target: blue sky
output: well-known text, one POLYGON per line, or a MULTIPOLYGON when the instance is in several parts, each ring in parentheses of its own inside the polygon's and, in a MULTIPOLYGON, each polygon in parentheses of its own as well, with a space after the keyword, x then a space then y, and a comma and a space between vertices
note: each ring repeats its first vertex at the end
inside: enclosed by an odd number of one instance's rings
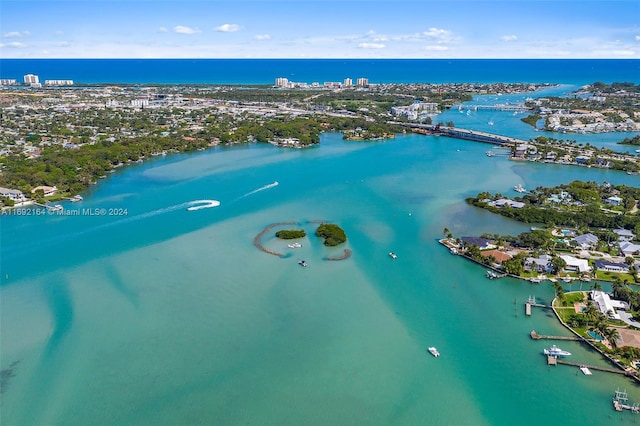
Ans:
POLYGON ((64 1, 0 0, 0 58, 633 58, 640 59, 640 0, 510 0, 492 1, 470 0, 322 0, 290 0, 285 2, 261 0, 204 0, 198 1, 104 0, 64 1))

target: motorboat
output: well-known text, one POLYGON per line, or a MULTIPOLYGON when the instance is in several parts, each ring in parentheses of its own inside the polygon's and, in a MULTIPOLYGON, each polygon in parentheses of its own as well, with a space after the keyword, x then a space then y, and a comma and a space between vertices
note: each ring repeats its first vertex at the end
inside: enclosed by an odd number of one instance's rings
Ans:
POLYGON ((450 248, 449 249, 450 254, 456 255, 458 254, 458 250, 456 248, 452 247, 450 248))
POLYGON ((296 242, 294 243, 293 243, 286 245, 290 248, 298 248, 302 247, 301 243, 296 242))
POLYGON ((304 260, 300 260, 298 263, 299 265, 303 267, 307 267, 308 265, 306 261, 304 260))
POLYGON ((559 348, 555 345, 553 345, 548 349, 544 349, 543 352, 546 356, 547 355, 558 357, 562 357, 569 356, 572 354, 570 352, 563 350, 559 348))
POLYGON ((486 155, 489 157, 491 157, 495 155, 493 152, 494 151, 488 150, 490 151, 486 151, 486 155))
POLYGON ((592 375, 592 373, 589 369, 588 367, 584 366, 580 366, 579 368, 584 375, 592 375))
POLYGON ((499 277, 497 273, 491 270, 487 270, 486 275, 486 277, 490 279, 494 279, 499 277))
POLYGON ((514 186, 514 189, 516 192, 523 193, 528 191, 520 184, 518 184, 514 186))
POLYGON ((83 197, 80 195, 76 195, 70 198, 71 203, 72 202, 78 202, 83 200, 83 197))
POLYGON ((392 259, 397 259, 397 255, 393 252, 390 252, 389 255, 392 259))
POLYGON ((428 350, 434 357, 439 357, 440 355, 439 351, 434 347, 429 347, 428 350))

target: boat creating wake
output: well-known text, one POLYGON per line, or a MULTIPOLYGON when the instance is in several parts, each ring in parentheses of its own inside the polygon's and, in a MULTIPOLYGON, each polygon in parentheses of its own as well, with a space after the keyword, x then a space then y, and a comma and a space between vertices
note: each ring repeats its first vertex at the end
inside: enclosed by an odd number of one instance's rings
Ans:
POLYGON ((187 211, 193 211, 210 208, 219 206, 220 202, 216 200, 195 200, 188 203, 187 211))
POLYGON ((273 183, 265 185, 257 189, 245 194, 239 198, 243 198, 254 194, 268 189, 273 188, 279 185, 279 183, 278 181, 274 181, 273 183))

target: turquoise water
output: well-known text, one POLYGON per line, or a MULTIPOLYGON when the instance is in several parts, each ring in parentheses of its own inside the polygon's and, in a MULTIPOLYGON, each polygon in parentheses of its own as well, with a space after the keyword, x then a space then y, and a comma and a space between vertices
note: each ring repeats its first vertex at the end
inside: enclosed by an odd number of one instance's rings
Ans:
POLYGON ((587 333, 595 339, 600 341, 604 340, 604 339, 601 335, 596 332, 592 330, 587 331, 587 333))
MULTIPOLYGON (((66 208, 127 208, 127 216, 75 216, 1 217, 2 283, 0 290, 0 341, 2 370, 17 362, 2 391, 2 425, 78 424, 398 424, 533 425, 551 421, 572 424, 627 424, 639 419, 612 411, 610 400, 615 388, 627 388, 631 401, 640 401, 640 388, 624 378, 599 372, 588 378, 570 366, 547 367, 542 351, 549 343, 529 339, 530 329, 546 334, 567 334, 549 312, 538 310, 525 318, 523 304, 530 294, 547 303, 553 296, 552 286, 509 279, 485 280, 484 269, 451 255, 436 242, 445 226, 459 237, 483 232, 518 233, 528 227, 468 206, 463 199, 484 190, 513 195, 514 183, 530 187, 554 185, 576 179, 638 185, 638 177, 605 170, 511 162, 503 157, 485 157, 486 144, 413 134, 376 142, 344 142, 339 134, 324 134, 319 148, 291 150, 262 145, 247 145, 156 159, 117 171, 87 192, 84 201, 66 208), (323 260, 342 251, 323 247, 314 236, 304 238, 301 249, 289 249, 270 234, 263 239, 265 247, 288 254, 282 259, 257 250, 251 241, 267 224, 293 220, 312 235, 315 219, 336 222, 347 232, 352 258, 336 262, 323 260), (185 202, 203 199, 220 200, 220 207, 187 212, 185 202), (437 360, 425 351, 435 345, 442 355, 437 360), (299 258, 309 262, 307 269, 297 266, 299 258)), ((577 363, 607 365, 598 354, 574 341, 562 345, 577 363)), ((496 133, 532 133, 510 113, 492 115, 496 133)), ((463 128, 476 118, 455 118, 463 128)), ((451 109, 441 119, 461 115, 451 109)))

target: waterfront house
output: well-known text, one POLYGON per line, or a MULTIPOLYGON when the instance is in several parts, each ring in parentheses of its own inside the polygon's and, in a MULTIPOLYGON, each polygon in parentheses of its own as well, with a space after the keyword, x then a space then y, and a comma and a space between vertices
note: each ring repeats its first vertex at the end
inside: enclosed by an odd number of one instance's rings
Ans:
POLYGON ((19 190, 0 187, 0 197, 5 197, 10 199, 17 203, 23 202, 27 200, 22 191, 19 190))
POLYGON ((529 257, 525 259, 524 266, 525 270, 541 273, 547 273, 551 271, 551 264, 552 256, 547 254, 543 254, 537 258, 529 257))
POLYGON ((588 233, 572 238, 571 242, 573 241, 584 250, 594 249, 598 243, 598 239, 594 234, 588 233))
POLYGON ((622 273, 629 273, 629 266, 625 263, 616 263, 610 262, 603 260, 599 259, 594 261, 595 269, 609 272, 622 273))
POLYGON ((563 190, 558 194, 552 194, 547 200, 547 201, 559 204, 563 203, 567 203, 571 201, 572 199, 571 195, 567 192, 567 191, 563 190))
POLYGON ((509 207, 518 209, 524 207, 526 203, 514 201, 509 199, 497 199, 499 200, 492 201, 488 203, 491 206, 500 207, 498 208, 509 207))
POLYGON ((482 257, 488 257, 493 256, 494 260, 495 258, 496 263, 501 264, 505 261, 512 259, 513 256, 505 252, 495 249, 491 249, 493 250, 486 250, 481 252, 482 257))
POLYGON ((635 236, 632 231, 625 229, 615 229, 613 232, 618 235, 618 241, 629 241, 634 240, 635 236))
POLYGON ((623 199, 617 196, 612 196, 605 199, 604 203, 614 206, 619 206, 622 204, 623 200, 623 199))
POLYGON ((568 255, 560 255, 559 257, 565 261, 566 265, 564 268, 565 271, 568 271, 582 273, 588 272, 591 270, 586 259, 581 259, 568 255))
POLYGON ((620 251, 626 256, 633 256, 640 255, 640 245, 627 241, 623 242, 622 241, 619 245, 620 251))
POLYGON ((608 294, 602 291, 592 290, 590 293, 590 297, 598 308, 600 312, 608 317, 615 319, 621 319, 619 314, 616 311, 616 309, 628 309, 628 306, 625 302, 616 300, 610 298, 608 294))
POLYGON ((50 187, 52 186, 45 186, 41 185, 34 188, 31 191, 32 194, 36 194, 34 193, 39 190, 43 190, 45 198, 46 197, 51 196, 55 194, 57 192, 58 188, 56 186, 50 187))
POLYGON ((462 241, 464 246, 468 248, 475 245, 481 250, 495 248, 496 246, 492 244, 490 240, 484 238, 474 237, 461 237, 461 241, 462 241))

